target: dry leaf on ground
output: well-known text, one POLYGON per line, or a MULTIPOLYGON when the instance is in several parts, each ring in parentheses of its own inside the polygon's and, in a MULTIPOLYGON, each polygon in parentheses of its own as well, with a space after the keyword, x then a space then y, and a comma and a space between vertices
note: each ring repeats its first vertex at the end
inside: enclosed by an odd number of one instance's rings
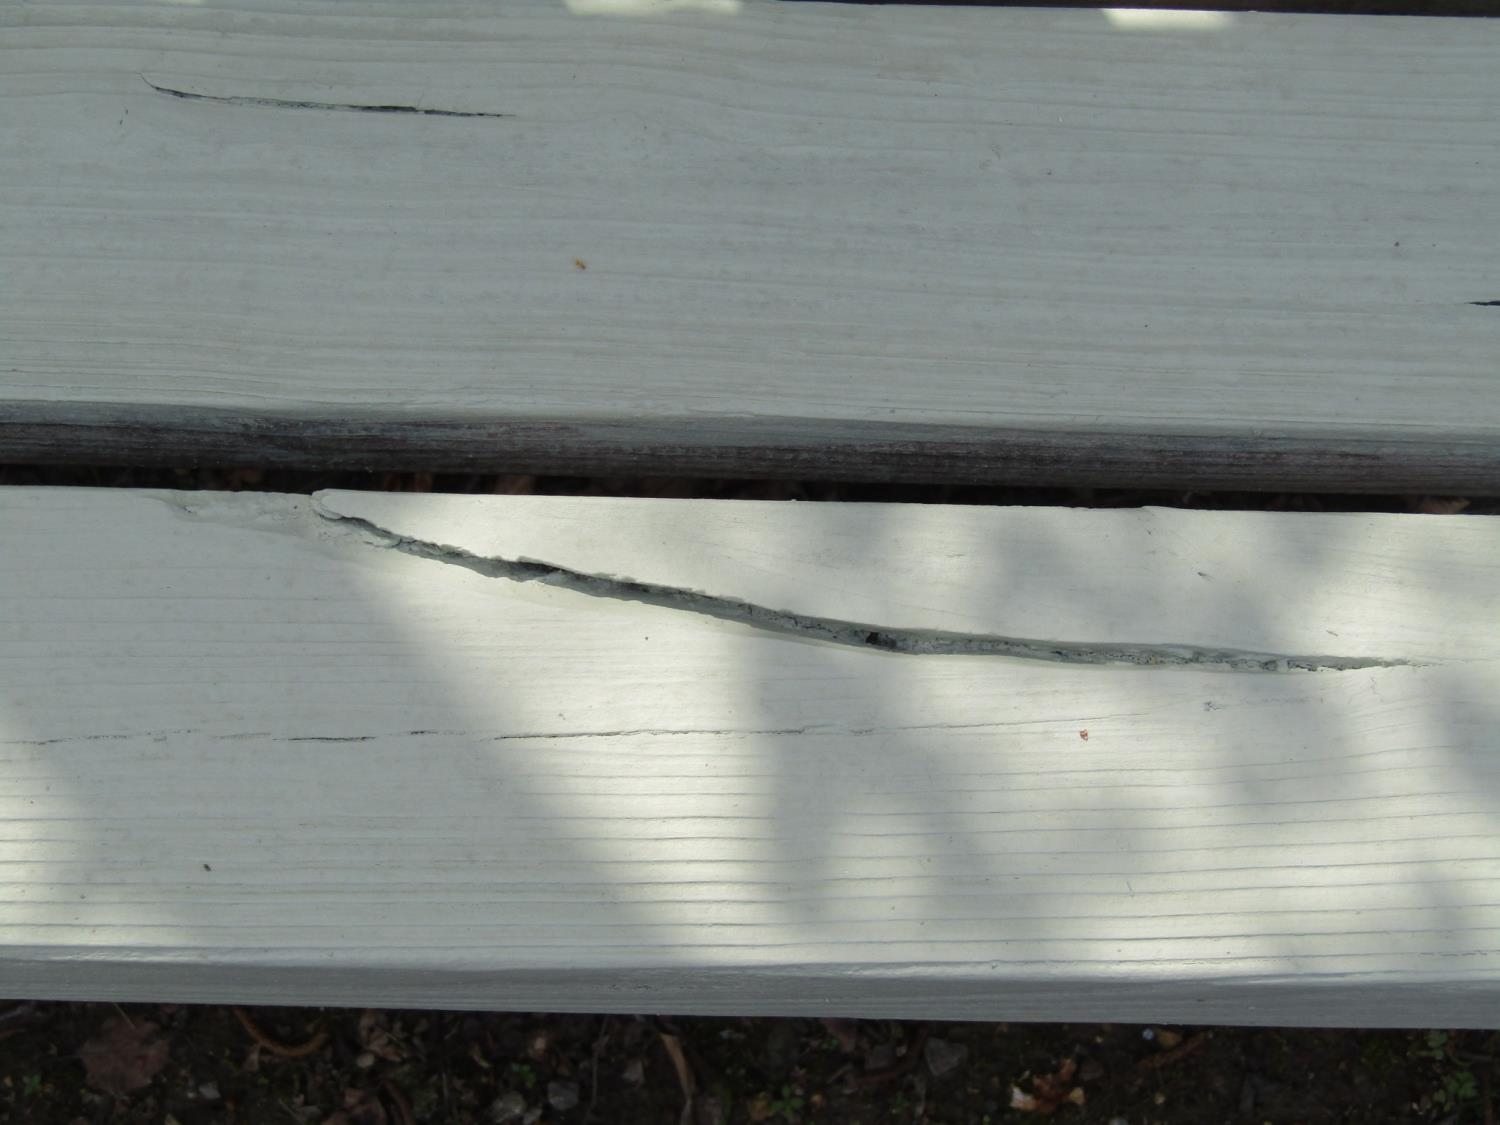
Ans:
POLYGON ((1070 1085, 1077 1068, 1076 1060, 1068 1059, 1062 1063, 1057 1072, 1051 1075, 1038 1076, 1032 1080, 1033 1092, 1029 1095, 1018 1087, 1012 1086, 1010 1108, 1049 1116, 1063 1105, 1070 1103, 1080 1106, 1085 1105, 1085 1094, 1082 1088, 1070 1085))
POLYGON ((358 1040, 365 1050, 378 1057, 394 1063, 403 1062, 404 1055, 389 1025, 387 1013, 367 1009, 360 1015, 358 1023, 358 1040))
POLYGON ((135 1022, 117 1018, 108 1021, 98 1035, 85 1043, 78 1052, 85 1068, 87 1082, 96 1089, 117 1096, 147 1086, 168 1061, 169 1049, 167 1042, 160 1037, 158 1025, 148 1022, 135 1022))

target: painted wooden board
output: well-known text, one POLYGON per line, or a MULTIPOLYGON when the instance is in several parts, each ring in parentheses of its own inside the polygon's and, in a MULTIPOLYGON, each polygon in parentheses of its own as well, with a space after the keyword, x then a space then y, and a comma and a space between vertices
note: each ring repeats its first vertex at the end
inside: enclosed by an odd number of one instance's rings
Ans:
MULTIPOLYGON (((1500 663, 1463 617, 1487 610, 1493 522, 1483 517, 1255 517, 1140 514, 832 507, 702 502, 363 497, 6 489, 0 500, 0 994, 29 996, 551 1009, 1353 1025, 1493 1026, 1500 992, 1500 784, 1492 734, 1500 725, 1500 663), (1025 602, 1055 605, 1059 624, 1140 642, 1126 618, 1086 608, 1119 580, 1176 622, 1160 635, 1249 648, 1283 636, 1251 613, 1255 600, 1287 600, 1336 631, 1422 663, 1270 673, 1194 663, 1156 667, 881 650, 622 597, 637 564, 658 584, 676 580, 909 627, 1020 628, 1037 610, 1000 604, 991 576, 1024 572, 1025 602), (1254 538, 1282 587, 1220 575, 1243 611, 1216 620, 1201 600, 1164 598, 1137 553, 1167 527, 1217 567, 1220 539, 1254 538), (1076 567, 1036 565, 1046 527, 1060 544, 1112 524, 1117 548, 1083 549, 1076 567), (565 560, 515 577, 482 568, 478 552, 496 548, 565 560), (674 561, 655 552, 687 515, 697 527, 674 561), (1457 639, 1441 650, 1425 613, 1444 613, 1457 639), (792 581, 773 589, 754 573, 778 561, 792 581), (1444 548, 1418 558, 1408 525, 1444 548), (614 584, 583 588, 575 576, 609 572, 614 584), (1320 523, 1329 554, 1303 550, 1320 523), (968 588, 944 547, 971 562, 968 588), (870 526, 866 553, 849 539, 861 522, 870 526)), ((1164 589, 1181 584, 1175 561, 1158 557, 1164 589)))
POLYGON ((1500 27, 1489 21, 1204 13, 861 6, 755 0, 515 0, 504 5, 251 2, 0 5, 0 150, 8 155, 0 189, 0 459, 551 469, 880 478, 1478 490, 1500 488, 1500 276, 1495 184, 1500 183, 1500 27))

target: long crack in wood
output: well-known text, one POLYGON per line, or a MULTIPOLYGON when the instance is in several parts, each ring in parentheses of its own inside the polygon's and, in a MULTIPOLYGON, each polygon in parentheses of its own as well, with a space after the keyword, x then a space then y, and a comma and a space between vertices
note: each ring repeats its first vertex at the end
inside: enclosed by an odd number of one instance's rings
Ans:
POLYGON ((433 116, 463 118, 508 118, 516 115, 505 113, 449 110, 407 105, 339 103, 230 95, 212 95, 161 86, 141 76, 143 81, 155 92, 182 100, 208 102, 231 105, 387 114, 433 116))
POLYGON ((647 604, 819 642, 914 656, 996 656, 1067 664, 1160 667, 1190 667, 1245 672, 1321 672, 1407 666, 1417 662, 1398 659, 1272 653, 1188 644, 1059 641, 992 634, 881 626, 770 608, 746 600, 633 579, 586 573, 543 561, 477 555, 462 548, 402 535, 363 518, 337 512, 315 495, 312 508, 322 519, 357 530, 376 544, 410 556, 456 566, 487 577, 520 582, 537 582, 595 597, 647 604))

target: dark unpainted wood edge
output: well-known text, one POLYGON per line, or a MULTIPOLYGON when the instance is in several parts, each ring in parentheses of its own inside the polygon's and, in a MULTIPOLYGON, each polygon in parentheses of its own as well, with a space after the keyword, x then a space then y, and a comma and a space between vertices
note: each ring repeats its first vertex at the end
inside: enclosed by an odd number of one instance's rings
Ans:
POLYGON ((458 420, 385 414, 310 416, 183 407, 12 402, 0 404, 0 463, 180 467, 202 466, 355 470, 718 477, 932 483, 1348 492, 1500 494, 1500 440, 1486 434, 1398 436, 1389 432, 1316 434, 1265 432, 1251 434, 1054 430, 793 418, 684 416, 640 419, 502 418, 458 420))

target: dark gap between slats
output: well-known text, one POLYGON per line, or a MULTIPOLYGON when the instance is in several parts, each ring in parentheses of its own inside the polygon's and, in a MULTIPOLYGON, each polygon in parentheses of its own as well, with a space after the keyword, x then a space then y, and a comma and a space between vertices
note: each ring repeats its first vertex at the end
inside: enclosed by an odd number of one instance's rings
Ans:
POLYGON ((478 494, 513 494, 845 502, 878 502, 983 505, 1041 505, 1101 508, 1160 506, 1215 510, 1500 514, 1500 497, 1212 490, 959 485, 645 476, 603 476, 429 472, 368 472, 220 467, 160 468, 113 466, 0 464, 0 487, 28 485, 302 493, 331 489, 478 494))
MULTIPOLYGON (((1104 5, 1086 0, 1028 0, 1024 3, 1007 0, 830 0, 837 3, 872 5, 900 4, 926 6, 1005 7, 1049 7, 1099 9, 1109 7, 1172 10, 1210 10, 1234 12, 1265 12, 1364 15, 1394 15, 1452 17, 1500 17, 1500 0, 1218 0, 1139 0, 1112 5, 1104 5)), ((786 3, 799 3, 805 0, 781 0, 786 3)))

